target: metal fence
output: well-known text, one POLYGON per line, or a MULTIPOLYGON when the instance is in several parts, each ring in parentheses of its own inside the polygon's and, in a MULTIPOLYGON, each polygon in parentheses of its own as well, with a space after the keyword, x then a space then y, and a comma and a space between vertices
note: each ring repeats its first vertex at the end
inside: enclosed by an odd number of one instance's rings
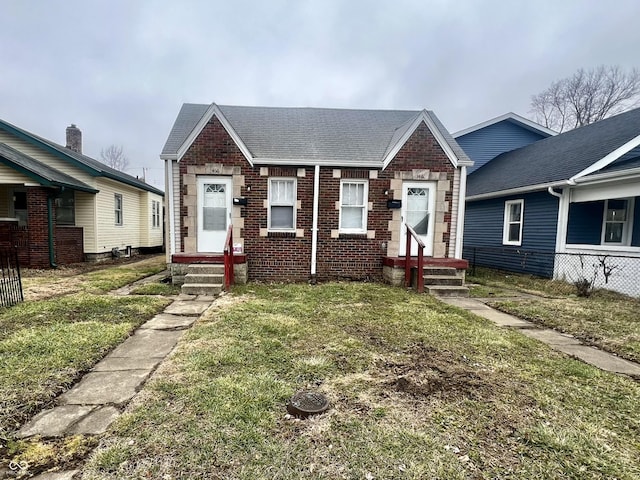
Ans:
POLYGON ((506 271, 533 275, 565 281, 573 284, 580 283, 587 284, 594 288, 601 288, 615 291, 635 297, 640 297, 640 256, 624 255, 613 254, 608 252, 598 253, 586 253, 574 252, 568 253, 536 251, 510 247, 465 246, 463 250, 463 258, 469 261, 469 274, 475 275, 477 267, 484 267, 506 271))
POLYGON ((17 250, 13 249, 8 250, 0 250, 0 306, 10 306, 18 303, 24 301, 22 286, 21 282, 20 269, 17 250))

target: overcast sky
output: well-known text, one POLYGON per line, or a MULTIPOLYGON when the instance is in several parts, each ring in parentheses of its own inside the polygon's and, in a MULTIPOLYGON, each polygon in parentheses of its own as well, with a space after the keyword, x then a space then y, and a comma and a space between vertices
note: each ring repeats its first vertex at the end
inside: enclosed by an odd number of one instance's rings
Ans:
POLYGON ((528 116, 530 96, 546 88, 552 81, 572 74, 577 69, 606 64, 631 68, 640 66, 640 0, 539 0, 535 1, 409 0, 369 1, 359 0, 151 1, 115 0, 0 0, 0 118, 64 145, 66 126, 74 122, 83 132, 84 153, 99 160, 100 150, 112 144, 121 145, 130 161, 128 173, 141 176, 145 166, 149 182, 164 188, 162 162, 158 157, 182 102, 272 106, 300 106, 381 109, 433 109, 451 133, 510 111, 528 116))

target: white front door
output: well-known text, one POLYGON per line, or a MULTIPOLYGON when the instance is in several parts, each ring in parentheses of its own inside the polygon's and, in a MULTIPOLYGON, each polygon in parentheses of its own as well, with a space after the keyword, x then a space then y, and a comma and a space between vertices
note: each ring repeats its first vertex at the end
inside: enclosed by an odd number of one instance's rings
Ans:
POLYGON ((220 177, 198 176, 197 181, 197 252, 212 252, 219 253, 223 252, 228 228, 231 222, 232 204, 232 182, 230 178, 220 177))
MULTIPOLYGON (((404 182, 402 188, 402 207, 401 212, 402 220, 401 227, 399 253, 403 257, 406 253, 406 231, 405 222, 412 226, 425 245, 424 251, 424 255, 431 256, 433 253, 433 232, 434 226, 436 182, 404 182)), ((412 240, 410 256, 416 256, 418 252, 418 246, 416 241, 412 240)))

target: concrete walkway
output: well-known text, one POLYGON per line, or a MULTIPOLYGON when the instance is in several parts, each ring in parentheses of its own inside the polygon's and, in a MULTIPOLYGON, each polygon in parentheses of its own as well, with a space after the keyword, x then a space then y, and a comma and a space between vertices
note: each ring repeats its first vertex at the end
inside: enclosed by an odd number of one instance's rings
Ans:
POLYGON ((493 322, 498 326, 515 328, 525 335, 543 342, 555 349, 601 369, 607 371, 631 376, 635 378, 640 378, 640 365, 636 363, 622 359, 614 355, 591 346, 584 345, 577 339, 571 335, 560 333, 554 330, 541 327, 533 323, 491 308, 480 299, 468 298, 452 298, 439 298, 443 302, 469 311, 493 322))
MULTIPOLYGON (((133 398, 160 363, 173 349, 183 334, 212 304, 214 297, 179 295, 163 312, 157 315, 137 329, 134 333, 101 361, 72 388, 57 399, 57 406, 41 412, 17 432, 16 438, 28 438, 33 436, 52 437, 79 434, 97 435, 105 432, 112 422, 117 419, 128 402, 133 398)), ((45 473, 35 476, 33 480, 65 480, 73 478, 79 471, 45 473)), ((122 295, 128 294, 131 289, 131 285, 111 293, 122 295)), ((144 283, 154 280, 148 277, 144 283)))

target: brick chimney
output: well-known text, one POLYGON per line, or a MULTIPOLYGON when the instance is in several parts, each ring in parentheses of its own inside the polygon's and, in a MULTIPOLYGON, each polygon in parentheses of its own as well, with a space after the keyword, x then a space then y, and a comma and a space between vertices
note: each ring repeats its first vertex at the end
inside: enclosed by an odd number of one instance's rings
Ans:
POLYGON ((82 134, 81 129, 77 128, 75 124, 71 124, 70 126, 66 128, 66 147, 78 153, 82 154, 82 134))

